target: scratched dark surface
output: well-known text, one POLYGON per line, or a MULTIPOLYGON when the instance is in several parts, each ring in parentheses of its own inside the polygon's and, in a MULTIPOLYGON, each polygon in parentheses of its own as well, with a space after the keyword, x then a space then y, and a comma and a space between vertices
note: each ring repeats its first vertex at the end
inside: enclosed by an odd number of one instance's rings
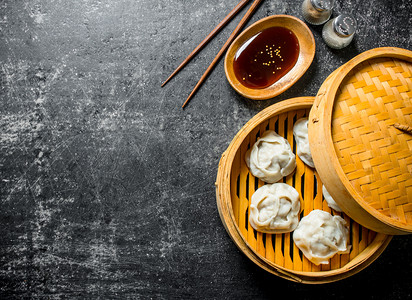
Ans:
MULTIPOLYGON (((340 282, 316 286, 293 283, 265 272, 251 262, 237 249, 222 226, 216 206, 214 182, 220 157, 238 130, 256 113, 271 104, 295 96, 314 95, 329 73, 362 51, 381 46, 394 46, 412 49, 410 0, 338 1, 336 11, 353 12, 359 23, 358 35, 350 46, 342 50, 331 50, 321 40, 320 27, 311 27, 317 43, 316 58, 306 74, 287 92, 269 101, 254 102, 237 95, 226 82, 222 60, 185 110, 179 108, 196 82, 241 18, 236 18, 175 78, 162 89, 159 85, 217 23, 237 4, 239 0, 77 0, 0 0, 0 171, 0 298, 91 298, 218 299, 275 298, 280 292, 303 299, 326 297, 345 300, 357 293, 368 299, 408 299, 412 292, 412 236, 395 237, 380 258, 362 272, 340 282)), ((249 24, 263 17, 274 14, 290 14, 301 18, 299 1, 266 0, 258 9, 249 24)))

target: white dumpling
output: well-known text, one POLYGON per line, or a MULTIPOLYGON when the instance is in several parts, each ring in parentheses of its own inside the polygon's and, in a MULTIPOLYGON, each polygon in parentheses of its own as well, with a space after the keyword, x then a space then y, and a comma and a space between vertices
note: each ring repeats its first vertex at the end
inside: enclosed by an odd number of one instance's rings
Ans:
POLYGON ((268 183, 274 183, 293 172, 296 166, 295 154, 292 151, 289 142, 274 131, 268 130, 262 134, 262 135, 256 142, 251 149, 247 151, 245 158, 246 163, 253 175, 268 183))
POLYGON ((297 226, 299 221, 298 216, 300 209, 299 193, 291 186, 284 183, 276 183, 274 184, 267 184, 257 189, 251 198, 249 221, 252 227, 258 231, 269 233, 284 233, 293 231, 297 226))
POLYGON ((297 149, 296 150, 297 154, 302 161, 309 166, 313 168, 315 167, 314 164, 310 150, 308 135, 308 119, 306 118, 302 118, 298 120, 297 120, 293 128, 293 134, 295 138, 296 142, 297 149))
POLYGON ((333 209, 338 212, 342 212, 342 211, 338 205, 334 200, 327 190, 323 184, 322 191, 323 195, 329 207, 333 209))
POLYGON ((337 254, 349 253, 350 249, 348 245, 349 237, 349 231, 346 226, 346 222, 341 216, 333 216, 327 212, 319 210, 313 210, 306 216, 302 218, 293 234, 293 240, 296 245, 310 261, 317 265, 322 264, 328 264, 330 258, 337 254))

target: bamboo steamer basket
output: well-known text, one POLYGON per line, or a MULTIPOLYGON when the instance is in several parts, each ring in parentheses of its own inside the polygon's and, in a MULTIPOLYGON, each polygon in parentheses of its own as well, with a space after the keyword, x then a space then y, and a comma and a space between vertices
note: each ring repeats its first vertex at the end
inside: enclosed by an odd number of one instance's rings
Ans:
POLYGON ((412 135, 396 129, 393 125, 397 123, 412 126, 412 52, 404 49, 394 48, 378 48, 364 52, 342 66, 330 75, 320 88, 309 117, 309 136, 311 152, 318 174, 332 196, 345 213, 364 227, 386 234, 412 234, 412 135))
POLYGON ((293 124, 301 117, 307 117, 314 101, 315 97, 301 97, 282 101, 263 110, 250 120, 236 135, 227 149, 223 154, 220 161, 216 181, 216 194, 218 210, 223 224, 232 240, 243 253, 256 264, 267 271, 283 278, 297 282, 316 284, 336 281, 350 276, 365 268, 379 256, 391 240, 392 236, 374 232, 360 225, 352 220, 345 214, 331 210, 322 196, 322 183, 317 171, 307 166, 296 156, 297 167, 294 173, 284 178, 284 182, 294 187, 300 194, 302 210, 300 214, 300 219, 314 209, 320 209, 343 217, 350 226, 350 239, 352 246, 350 254, 338 254, 331 258, 328 265, 317 266, 309 261, 302 253, 293 242, 292 233, 278 234, 267 234, 255 231, 249 223, 249 208, 251 196, 257 188, 265 184, 250 173, 244 159, 245 154, 249 147, 253 146, 259 136, 268 129, 273 130, 288 140, 294 152, 296 153, 296 144, 293 139, 293 124))

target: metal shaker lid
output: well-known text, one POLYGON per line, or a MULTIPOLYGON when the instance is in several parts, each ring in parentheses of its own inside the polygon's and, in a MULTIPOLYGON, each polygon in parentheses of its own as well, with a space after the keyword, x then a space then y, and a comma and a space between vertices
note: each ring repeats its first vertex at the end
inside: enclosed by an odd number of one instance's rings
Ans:
POLYGON ((333 27, 336 32, 340 35, 345 37, 350 36, 355 33, 357 27, 357 23, 356 20, 353 16, 346 14, 342 14, 340 15, 334 19, 333 23, 333 27))
POLYGON ((319 11, 331 10, 333 8, 334 4, 334 0, 310 0, 311 3, 314 8, 319 11))

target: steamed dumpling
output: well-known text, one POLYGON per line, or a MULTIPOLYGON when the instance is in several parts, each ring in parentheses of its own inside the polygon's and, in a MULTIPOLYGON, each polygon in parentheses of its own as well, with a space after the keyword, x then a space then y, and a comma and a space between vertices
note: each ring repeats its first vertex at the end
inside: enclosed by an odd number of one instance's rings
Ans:
POLYGON ((304 163, 313 168, 315 167, 314 164, 310 150, 308 136, 308 119, 306 118, 302 118, 298 120, 297 120, 293 128, 293 134, 295 138, 297 147, 296 152, 299 157, 304 163))
POLYGON ((342 212, 342 211, 338 205, 334 200, 327 190, 326 189, 324 185, 323 184, 322 191, 323 195, 329 207, 333 209, 338 212, 342 212))
POLYGON ((322 264, 328 264, 331 257, 338 253, 349 253, 350 249, 348 245, 349 237, 349 231, 346 225, 346 221, 339 216, 333 216, 327 212, 319 210, 313 210, 306 216, 302 218, 293 234, 293 240, 296 245, 310 261, 317 265, 322 264))
POLYGON ((249 221, 252 227, 258 231, 269 233, 284 233, 293 231, 298 226, 298 215, 300 211, 300 206, 299 193, 291 186, 284 183, 276 183, 274 184, 268 184, 261 187, 255 191, 251 198, 250 212, 249 221))
POLYGON ((296 166, 295 154, 292 151, 290 145, 287 140, 273 131, 269 130, 264 132, 249 151, 247 151, 245 159, 247 165, 253 175, 268 183, 274 183, 293 172, 296 166))

